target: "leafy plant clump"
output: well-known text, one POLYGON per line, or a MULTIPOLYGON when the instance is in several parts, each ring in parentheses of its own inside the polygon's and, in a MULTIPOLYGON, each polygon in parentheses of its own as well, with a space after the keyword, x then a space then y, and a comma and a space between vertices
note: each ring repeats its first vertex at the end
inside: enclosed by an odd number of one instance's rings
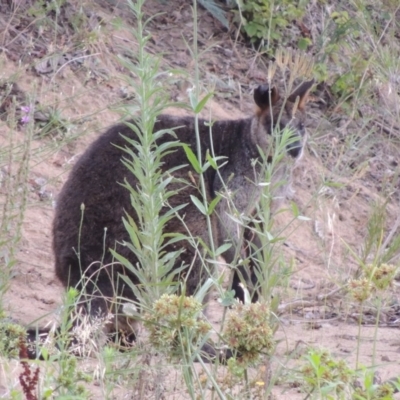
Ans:
POLYGON ((25 337, 26 333, 25 329, 19 325, 5 319, 0 322, 0 355, 13 358, 18 358, 19 354, 19 346, 21 339, 21 337, 25 337))
POLYGON ((299 379, 308 393, 319 399, 334 399, 332 398, 362 400, 366 399, 377 400, 390 400, 394 399, 393 395, 397 382, 385 382, 381 384, 374 383, 375 379, 374 370, 363 368, 355 370, 349 367, 347 363, 343 360, 336 360, 324 349, 321 350, 311 349, 304 359, 304 363, 300 371, 300 375, 299 379))
MULTIPOLYGON (((280 0, 273 2, 265 0, 255 0, 245 1, 239 0, 238 3, 240 19, 242 24, 242 28, 247 36, 254 42, 264 41, 268 43, 280 43, 280 45, 285 45, 285 30, 293 20, 297 20, 302 18, 305 11, 305 7, 300 1, 280 0)), ((299 43, 299 48, 305 48, 306 44, 299 43)))
POLYGON ((355 372, 349 368, 344 360, 337 361, 330 356, 326 350, 311 350, 305 358, 305 363, 300 371, 302 375, 301 380, 304 384, 308 393, 312 393, 318 391, 319 393, 341 395, 345 392, 349 384, 354 380, 355 372))

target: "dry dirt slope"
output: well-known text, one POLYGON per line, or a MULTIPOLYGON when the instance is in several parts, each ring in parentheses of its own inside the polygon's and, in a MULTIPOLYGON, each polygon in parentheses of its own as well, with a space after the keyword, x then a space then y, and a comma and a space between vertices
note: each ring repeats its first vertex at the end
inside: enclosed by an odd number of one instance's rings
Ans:
MULTIPOLYGON (((306 154, 294 173, 294 201, 308 221, 296 221, 284 232, 287 237, 284 249, 287 259, 294 259, 294 269, 283 295, 285 302, 300 298, 310 301, 309 305, 282 312, 282 327, 277 336, 286 339, 278 348, 278 359, 294 349, 299 340, 313 346, 328 348, 337 356, 353 361, 356 342, 355 310, 342 292, 324 302, 317 301, 317 295, 328 292, 341 285, 354 274, 357 267, 353 253, 360 254, 365 242, 368 222, 373 204, 386 202, 387 220, 385 238, 392 230, 399 214, 398 147, 395 140, 387 141, 384 133, 378 130, 379 108, 369 121, 351 120, 343 113, 323 111, 320 103, 310 104, 309 134, 310 138, 306 154), (362 152, 348 146, 347 138, 352 135, 361 136, 363 129, 372 130, 371 140, 362 152)), ((0 78, 2 82, 17 81, 22 91, 36 99, 42 105, 60 111, 63 118, 71 122, 67 136, 80 135, 78 139, 58 148, 59 137, 36 138, 33 143, 31 166, 29 174, 29 202, 23 225, 23 234, 9 288, 4 299, 5 309, 12 318, 24 324, 30 324, 40 318, 41 323, 54 318, 53 313, 61 303, 63 290, 53 275, 50 230, 53 213, 53 202, 73 163, 98 132, 118 119, 118 115, 110 110, 110 106, 121 102, 130 91, 119 77, 123 71, 111 58, 122 53, 124 46, 135 46, 129 33, 112 25, 120 15, 128 16, 123 9, 104 7, 100 3, 92 8, 88 30, 101 21, 103 31, 95 43, 85 42, 85 52, 78 53, 67 30, 54 40, 45 31, 41 37, 37 31, 27 29, 23 35, 44 46, 27 58, 23 42, 4 36, 6 51, 1 54, 0 78), (88 55, 91 62, 77 65, 70 60, 88 55), (56 59, 55 67, 37 60, 56 59)), ((208 13, 199 10, 199 45, 202 53, 200 66, 205 85, 215 85, 216 96, 209 106, 214 118, 234 118, 250 113, 253 107, 250 93, 253 86, 265 80, 267 64, 242 43, 236 43, 208 13)), ((186 89, 191 83, 190 76, 193 72, 193 62, 183 39, 191 40, 192 27, 190 6, 184 1, 175 0, 162 5, 150 0, 146 6, 149 14, 165 11, 148 26, 153 37, 148 50, 156 54, 163 53, 164 66, 178 67, 186 71, 169 90, 173 99, 186 101, 186 89)), ((382 378, 400 374, 398 362, 400 350, 399 326, 389 326, 399 315, 399 288, 394 288, 388 299, 388 306, 379 329, 377 350, 382 378)), ((362 362, 370 365, 373 328, 365 327, 362 332, 362 362)), ((1 147, 6 146, 11 134, 15 142, 24 141, 24 128, 12 132, 4 121, 0 127, 1 147)), ((277 215, 276 226, 285 226, 292 218, 292 214, 287 212, 277 215)), ((3 12, 10 12, 3 3, 3 12)), ((63 18, 69 16, 67 7, 63 18)), ((1 173, 9 173, 6 166, 1 173)), ((68 5, 73 9, 74 1, 68 5)))

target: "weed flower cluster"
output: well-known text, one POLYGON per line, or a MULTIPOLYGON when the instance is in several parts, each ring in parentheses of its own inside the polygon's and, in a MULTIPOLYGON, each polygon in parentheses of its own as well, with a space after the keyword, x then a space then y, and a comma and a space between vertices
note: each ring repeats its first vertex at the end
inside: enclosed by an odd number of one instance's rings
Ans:
POLYGON ((390 287, 392 283, 396 273, 397 269, 394 265, 384 263, 376 267, 374 264, 368 264, 366 267, 364 272, 366 276, 369 276, 373 285, 376 290, 385 290, 390 287))
POLYGON ((366 265, 362 270, 362 277, 349 281, 349 291, 352 296, 357 302, 361 303, 367 300, 371 296, 374 291, 382 291, 388 289, 392 283, 397 271, 397 267, 390 264, 383 263, 379 265, 371 264, 366 265))
POLYGON ((349 290, 351 294, 351 295, 357 302, 362 303, 368 299, 371 295, 373 288, 373 286, 370 281, 366 278, 363 278, 359 279, 354 279, 349 282, 349 290))
POLYGON ((251 364, 257 361, 261 352, 270 354, 273 350, 275 346, 273 338, 273 330, 270 325, 270 310, 267 304, 258 302, 256 303, 244 304, 237 302, 230 311, 228 315, 223 335, 224 339, 232 350, 237 351, 240 364, 251 364))
POLYGON ((158 349, 171 355, 180 355, 180 349, 187 349, 191 344, 195 345, 206 335, 210 332, 211 328, 210 324, 201 317, 203 305, 193 297, 164 294, 154 303, 151 311, 145 314, 144 319, 144 326, 150 331, 150 343, 158 349))

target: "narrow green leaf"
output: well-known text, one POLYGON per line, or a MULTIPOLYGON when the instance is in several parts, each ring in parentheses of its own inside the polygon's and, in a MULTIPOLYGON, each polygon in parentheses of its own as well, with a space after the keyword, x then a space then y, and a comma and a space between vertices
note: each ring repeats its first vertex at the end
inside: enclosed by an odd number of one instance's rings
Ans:
POLYGON ((129 260, 121 255, 115 251, 111 249, 110 250, 110 251, 113 257, 118 261, 125 267, 129 269, 131 271, 136 273, 135 268, 129 260))
POLYGON ((204 204, 196 197, 192 195, 190 195, 191 198, 193 202, 202 214, 205 215, 207 214, 204 204))
POLYGON ((210 164, 211 163, 208 162, 204 163, 202 169, 202 173, 205 173, 210 166, 210 164))
POLYGON ((186 143, 182 143, 183 148, 190 163, 194 170, 199 174, 201 174, 201 169, 200 165, 196 156, 190 147, 186 143))
POLYGON ((227 251, 231 246, 232 248, 232 243, 226 243, 222 245, 217 249, 216 248, 215 255, 216 257, 222 254, 227 251))
POLYGON ((181 204, 176 207, 173 208, 167 211, 163 216, 168 218, 173 215, 178 213, 178 211, 182 209, 188 205, 190 203, 183 203, 185 204, 181 204))
POLYGON ((193 89, 189 89, 188 92, 188 94, 192 110, 194 110, 196 107, 195 103, 196 99, 195 92, 193 89))
POLYGON ((139 249, 141 248, 141 244, 137 234, 138 230, 137 226, 134 220, 127 214, 126 215, 127 219, 123 218, 122 218, 124 226, 128 233, 131 241, 136 248, 139 249))
POLYGON ((209 150, 207 149, 206 155, 206 159, 215 170, 219 169, 218 168, 218 166, 214 158, 213 159, 209 153, 209 150))
POLYGON ((203 303, 205 298, 210 291, 210 290, 214 285, 214 281, 210 278, 208 278, 205 283, 201 286, 195 295, 195 300, 196 298, 199 302, 203 303))
POLYGON ((44 346, 41 348, 40 349, 40 355, 44 361, 45 360, 48 361, 49 359, 49 353, 48 349, 44 346))
POLYGON ((216 195, 218 196, 214 198, 209 205, 208 210, 208 215, 211 215, 214 210, 216 206, 222 198, 221 195, 216 195))
POLYGON ((299 217, 300 213, 298 207, 296 203, 292 201, 291 204, 292 211, 295 218, 299 217))
POLYGON ((180 234, 170 233, 168 233, 164 234, 165 239, 166 238, 172 237, 168 241, 163 244, 162 248, 163 248, 167 245, 186 240, 188 240, 188 238, 186 235, 180 234))
POLYGON ((344 184, 332 181, 325 181, 324 184, 324 186, 332 187, 337 188, 341 188, 345 186, 344 184))
POLYGON ((198 103, 194 110, 195 114, 197 114, 201 112, 209 99, 213 96, 214 93, 212 92, 210 92, 201 99, 198 103))

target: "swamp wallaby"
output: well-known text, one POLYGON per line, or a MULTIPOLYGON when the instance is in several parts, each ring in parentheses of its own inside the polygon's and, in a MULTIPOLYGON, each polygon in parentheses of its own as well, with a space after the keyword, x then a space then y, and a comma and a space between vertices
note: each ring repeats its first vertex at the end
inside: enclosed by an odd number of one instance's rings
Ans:
MULTIPOLYGON (((120 278, 120 274, 126 274, 134 284, 139 284, 137 276, 115 261, 109 249, 114 249, 134 265, 138 264, 137 256, 122 242, 130 240, 122 221, 126 214, 130 215, 139 227, 139 222, 131 203, 129 191, 120 184, 127 180, 133 189, 137 187, 137 179, 120 160, 128 155, 121 149, 129 145, 123 136, 137 141, 137 134, 129 125, 121 123, 110 128, 89 147, 74 166, 67 181, 58 197, 53 228, 53 245, 56 275, 66 287, 77 287, 81 290, 84 281, 84 308, 92 315, 106 315, 110 309, 111 301, 116 296, 136 300, 134 293, 120 278)), ((232 264, 243 232, 241 227, 229 215, 233 203, 238 213, 249 216, 254 212, 261 192, 257 176, 261 168, 253 161, 260 158, 259 148, 266 153, 273 140, 271 134, 275 128, 282 129, 289 126, 295 138, 287 148, 288 154, 295 159, 301 154, 304 143, 304 132, 305 106, 313 81, 302 83, 288 98, 281 98, 277 89, 262 85, 254 90, 254 100, 259 109, 252 117, 245 119, 216 121, 212 125, 212 136, 208 121, 200 120, 199 125, 202 153, 204 159, 207 149, 216 156, 223 157, 219 171, 209 167, 204 176, 208 202, 213 200, 218 193, 222 193, 222 198, 211 217, 215 246, 218 247, 230 240, 234 245, 222 255, 228 264, 232 264)), ((169 198, 169 204, 165 211, 182 204, 187 204, 180 212, 180 218, 174 217, 167 223, 165 231, 187 235, 187 227, 192 236, 209 245, 209 237, 205 217, 191 200, 191 195, 200 198, 200 191, 193 182, 199 177, 189 165, 187 157, 182 147, 177 147, 176 151, 167 154, 162 160, 163 169, 168 170, 179 166, 186 165, 174 171, 174 179, 170 185, 177 194, 169 198)), ((176 261, 175 268, 188 267, 178 274, 185 282, 187 295, 192 295, 196 289, 207 277, 198 254, 189 242, 181 240, 163 250, 168 251, 184 250, 176 261)), ((176 117, 168 115, 160 115, 154 127, 154 131, 174 129, 178 141, 188 144, 196 155, 195 119, 191 117, 176 117)), ((238 298, 242 299, 239 275, 235 272, 233 287, 238 298)), ((157 146, 174 139, 167 133, 157 139, 157 146)), ((241 273, 251 283, 254 278, 241 273)))

